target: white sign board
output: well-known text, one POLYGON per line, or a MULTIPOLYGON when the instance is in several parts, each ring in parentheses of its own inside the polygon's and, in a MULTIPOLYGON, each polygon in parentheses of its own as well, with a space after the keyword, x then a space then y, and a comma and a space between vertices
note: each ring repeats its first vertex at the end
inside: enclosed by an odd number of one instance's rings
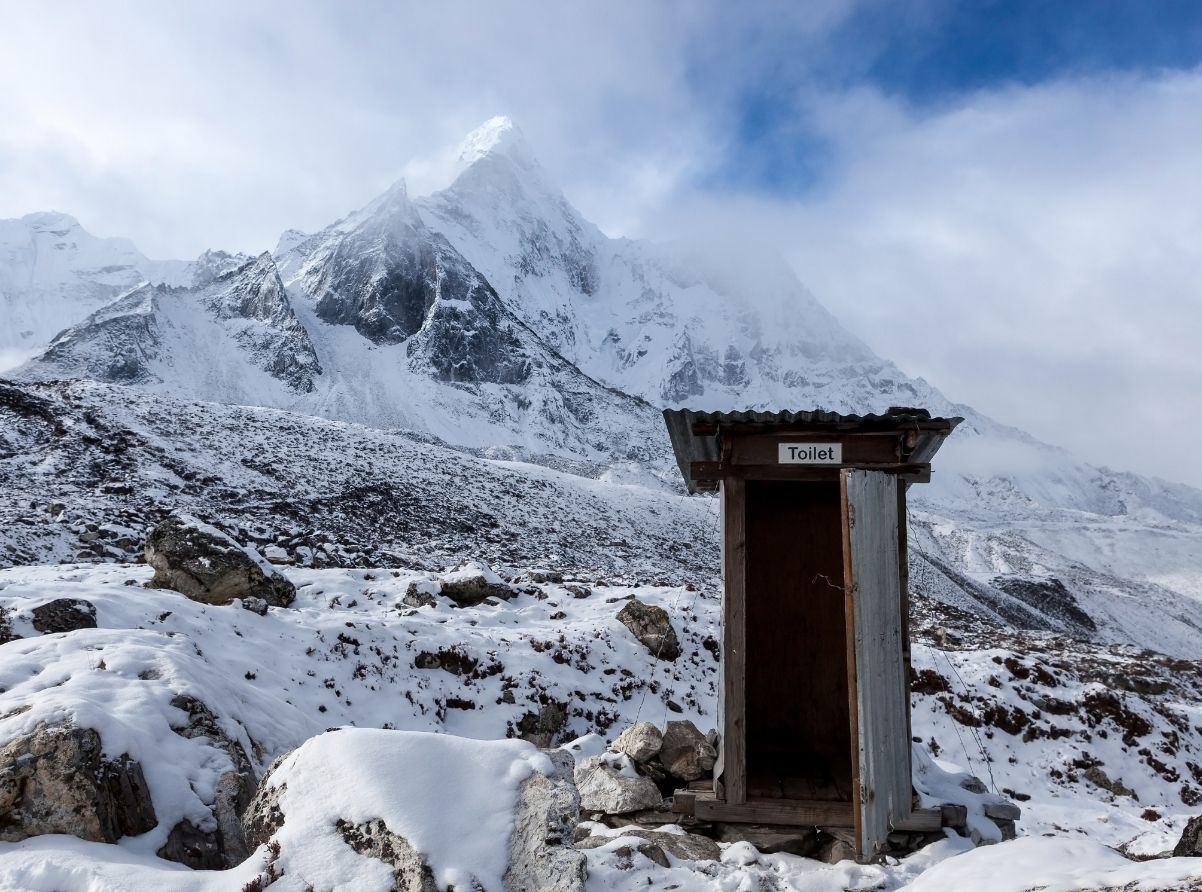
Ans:
POLYGON ((778 463, 787 464, 835 465, 842 465, 842 443, 779 443, 778 448, 778 463))

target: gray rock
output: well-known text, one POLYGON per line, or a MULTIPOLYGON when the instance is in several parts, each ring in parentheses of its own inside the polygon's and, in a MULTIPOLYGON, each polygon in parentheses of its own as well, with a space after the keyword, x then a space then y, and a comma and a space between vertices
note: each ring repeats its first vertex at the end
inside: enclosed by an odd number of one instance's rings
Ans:
POLYGON ((431 593, 420 590, 416 583, 411 583, 401 601, 407 606, 416 608, 423 607, 437 607, 437 602, 435 596, 431 593))
POLYGON ((356 825, 339 818, 335 826, 349 846, 358 853, 382 861, 393 869, 393 891, 398 892, 440 892, 431 869, 422 854, 416 851, 408 841, 389 830, 382 820, 376 819, 356 825))
POLYGON ((1111 779, 1102 767, 1094 765, 1084 771, 1083 777, 1092 784, 1117 796, 1135 797, 1135 791, 1125 785, 1119 780, 1111 779))
POLYGON ((950 803, 945 803, 940 806, 941 812, 941 821, 943 826, 951 828, 958 831, 962 831, 967 825, 967 808, 965 805, 950 803))
POLYGON ((1007 800, 999 800, 984 803, 983 808, 985 815, 991 819, 996 820, 1004 820, 1017 821, 1021 816, 1021 808, 1017 805, 1007 800))
POLYGON ((145 559, 156 570, 149 587, 174 589, 192 600, 215 605, 230 604, 233 600, 259 596, 271 606, 287 606, 295 599, 295 586, 252 550, 245 550, 228 536, 191 518, 173 514, 155 527, 148 537, 145 548, 145 559))
POLYGON ((581 800, 581 808, 586 812, 599 812, 605 814, 621 814, 660 807, 663 799, 653 780, 643 776, 630 777, 622 775, 607 762, 605 756, 593 756, 583 761, 576 767, 574 775, 581 800))
POLYGON ((660 607, 646 604, 636 598, 629 600, 616 617, 621 622, 630 630, 636 639, 645 646, 652 655, 662 660, 675 661, 681 653, 677 634, 670 621, 667 612, 660 607))
POLYGON ((256 779, 251 763, 241 744, 231 738, 222 730, 216 717, 206 705, 193 697, 181 694, 172 699, 171 705, 187 714, 186 723, 173 729, 177 734, 191 739, 205 738, 214 746, 225 751, 234 767, 218 778, 213 802, 208 803, 216 823, 216 828, 204 831, 185 819, 173 828, 166 843, 157 851, 158 857, 184 864, 195 869, 220 869, 238 865, 249 856, 242 825, 242 817, 255 795, 256 779))
POLYGON ((639 722, 625 729, 610 746, 613 751, 626 754, 637 763, 646 763, 660 753, 663 740, 663 735, 657 727, 649 722, 639 722))
POLYGON ((727 843, 745 841, 750 843, 763 854, 785 853, 805 857, 812 856, 821 845, 821 836, 816 828, 768 825, 741 824, 737 825, 719 824, 717 828, 717 841, 727 843))
POLYGON ((538 712, 527 712, 520 719, 517 726, 520 738, 542 748, 550 747, 556 736, 563 728, 567 720, 567 712, 562 704, 552 701, 542 706, 538 712))
MULTIPOLYGON (((622 830, 622 836, 639 838, 655 844, 660 849, 676 858, 694 861, 721 860, 721 850, 717 842, 707 837, 691 833, 677 834, 640 828, 627 828, 622 830)), ((591 837, 583 843, 578 844, 578 848, 592 848, 612 841, 615 837, 591 837)))
POLYGON ((549 776, 534 772, 521 785, 510 844, 510 862, 504 878, 504 892, 583 892, 586 875, 586 857, 571 847, 574 829, 580 818, 580 798, 573 780, 575 762, 572 754, 562 751, 547 751, 555 770, 549 776))
POLYGON ((258 615, 263 616, 267 614, 269 606, 267 602, 263 599, 258 597, 249 597, 242 600, 242 604, 243 608, 258 615))
POLYGON ((970 775, 960 780, 959 786, 966 791, 979 794, 987 793, 988 789, 985 785, 979 778, 970 775))
POLYGON ((667 772, 673 777, 686 782, 699 779, 712 770, 718 754, 692 722, 687 720, 675 720, 667 723, 659 756, 659 761, 667 772))
POLYGON ((1202 857, 1202 815, 1191 817, 1172 853, 1173 857, 1202 857))
POLYGON ((31 732, 15 739, 0 749, 0 841, 15 842, 42 834, 68 834, 88 841, 112 843, 124 836, 139 835, 157 826, 157 819, 140 765, 125 754, 113 760, 103 760, 101 738, 96 731, 67 724, 49 726, 42 722, 31 732))
POLYGON ((54 600, 34 608, 32 612, 32 624, 37 631, 45 633, 63 633, 83 629, 97 627, 95 606, 84 599, 63 598, 54 600))
POLYGON ((483 570, 479 574, 460 579, 442 580, 440 584, 440 593, 449 598, 460 606, 473 606, 481 603, 489 598, 508 600, 514 596, 514 592, 507 584, 490 581, 483 570))

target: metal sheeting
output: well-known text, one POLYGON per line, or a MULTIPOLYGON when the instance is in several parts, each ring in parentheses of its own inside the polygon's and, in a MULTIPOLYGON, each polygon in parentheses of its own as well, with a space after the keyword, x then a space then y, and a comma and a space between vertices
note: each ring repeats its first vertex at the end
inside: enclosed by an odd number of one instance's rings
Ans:
POLYGON ((861 854, 871 859, 887 849, 887 837, 892 827, 909 816, 911 808, 910 738, 908 728, 908 684, 903 653, 896 476, 876 471, 845 470, 841 473, 847 534, 845 583, 853 606, 857 728, 858 806, 860 810, 861 854))

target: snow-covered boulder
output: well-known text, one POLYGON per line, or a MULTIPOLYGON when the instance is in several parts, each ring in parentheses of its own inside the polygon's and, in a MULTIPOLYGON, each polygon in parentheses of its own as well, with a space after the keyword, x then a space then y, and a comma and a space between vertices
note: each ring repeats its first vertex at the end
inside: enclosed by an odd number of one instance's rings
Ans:
POLYGON ((0 841, 13 842, 44 834, 65 834, 96 842, 115 842, 122 837, 139 835, 157 826, 157 819, 141 766, 127 755, 105 760, 98 732, 70 724, 52 725, 41 723, 31 732, 13 739, 0 750, 0 841))
POLYGON ((193 600, 216 605, 230 604, 235 599, 257 597, 274 606, 287 606, 295 599, 295 587, 253 548, 242 546, 218 529, 186 515, 172 515, 157 525, 148 536, 145 548, 146 562, 156 570, 149 586, 173 589, 193 600))
POLYGON ((581 797, 581 808, 586 812, 616 815, 649 809, 660 808, 663 798, 658 788, 650 778, 639 775, 628 758, 603 754, 584 759, 575 769, 575 781, 581 797))
POLYGON ((571 848, 571 831, 578 818, 578 799, 570 780, 571 756, 564 753, 545 754, 526 742, 511 740, 482 741, 430 733, 344 728, 317 736, 273 764, 243 819, 248 844, 279 846, 273 869, 301 884, 317 887, 391 888, 411 892, 432 892, 449 887, 517 892, 582 892, 585 857, 571 848))

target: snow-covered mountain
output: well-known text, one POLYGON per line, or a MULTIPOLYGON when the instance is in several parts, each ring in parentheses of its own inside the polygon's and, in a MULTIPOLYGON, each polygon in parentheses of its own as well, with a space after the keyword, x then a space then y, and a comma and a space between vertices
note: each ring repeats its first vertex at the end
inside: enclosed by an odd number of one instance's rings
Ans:
MULTIPOLYGON (((912 523, 930 569, 946 583, 946 600, 1011 624, 1151 645, 1159 628, 1172 628, 1174 647, 1198 636, 1193 614, 1202 595, 1202 494, 1192 488, 1094 467, 965 407, 871 352, 814 299, 781 260, 747 245, 691 247, 609 238, 576 211, 549 178, 516 126, 498 117, 467 137, 454 183, 433 195, 412 199, 401 182, 368 205, 316 233, 285 232, 274 253, 253 258, 216 252, 175 268, 171 284, 138 284, 61 335, 18 375, 26 381, 83 377, 142 388, 168 398, 271 407, 384 429, 401 429, 485 455, 534 459, 595 475, 623 463, 673 481, 674 471, 656 406, 822 408, 853 412, 881 411, 891 405, 917 405, 966 419, 940 455, 933 485, 914 490, 912 523), (1092 630, 1077 620, 1079 612, 1094 617, 1092 630)), ((131 260, 124 275, 142 275, 131 260)))
POLYGON ((56 212, 32 213, 19 219, 0 220, 0 349, 29 351, 45 346, 56 333, 111 301, 116 296, 148 280, 172 282, 186 274, 186 263, 150 261, 126 238, 98 238, 86 232, 72 216, 56 212))

